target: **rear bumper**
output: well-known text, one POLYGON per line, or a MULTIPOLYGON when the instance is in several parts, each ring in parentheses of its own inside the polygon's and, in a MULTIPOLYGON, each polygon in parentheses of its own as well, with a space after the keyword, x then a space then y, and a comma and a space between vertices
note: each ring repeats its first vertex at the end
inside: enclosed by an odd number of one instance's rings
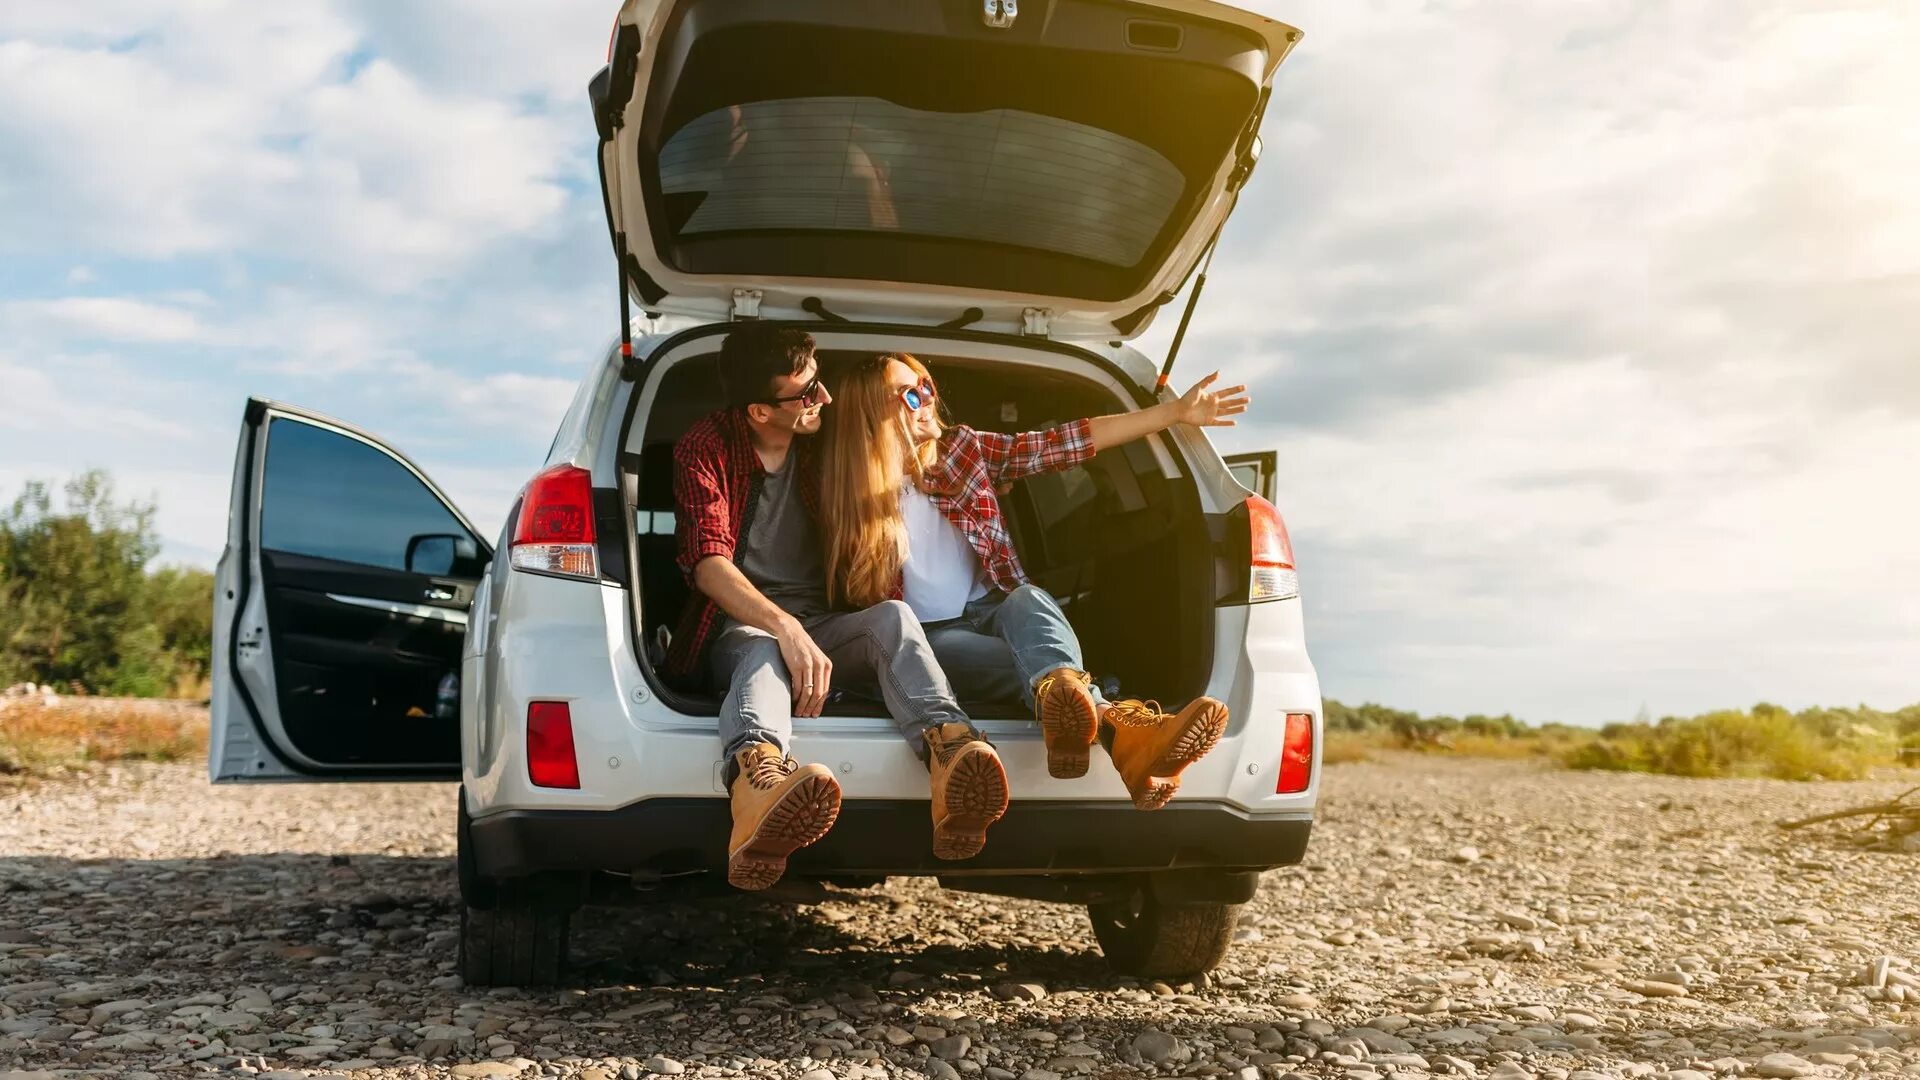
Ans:
MULTIPOLYGON (((1122 802, 1015 802, 989 833, 985 851, 972 859, 952 863, 932 857, 930 809, 925 801, 860 800, 846 802, 832 831, 822 841, 793 854, 790 871, 802 875, 1102 874, 1186 869, 1259 870, 1298 863, 1304 855, 1313 819, 1306 813, 1251 814, 1221 803, 1179 802, 1145 814, 1122 802)), ((476 870, 485 877, 506 878, 558 870, 671 872, 723 869, 731 825, 730 802, 722 798, 658 798, 609 811, 507 810, 472 820, 470 827, 476 870)))

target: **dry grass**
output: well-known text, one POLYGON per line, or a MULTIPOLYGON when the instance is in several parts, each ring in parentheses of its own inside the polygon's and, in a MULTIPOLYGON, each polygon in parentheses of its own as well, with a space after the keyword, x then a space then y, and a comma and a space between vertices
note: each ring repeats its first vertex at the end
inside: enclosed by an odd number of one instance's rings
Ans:
POLYGON ((172 761, 205 755, 208 737, 208 712, 195 701, 67 697, 50 706, 37 699, 0 702, 0 775, 39 776, 80 769, 92 764, 127 760, 172 761))
POLYGON ((1322 749, 1322 765, 1328 765, 1371 761, 1376 753, 1400 748, 1398 742, 1390 735, 1378 732, 1328 731, 1325 735, 1325 744, 1322 749))
POLYGON ((1593 737, 1585 733, 1577 735, 1546 734, 1512 737, 1455 732, 1432 742, 1411 742, 1388 731, 1336 731, 1326 732, 1322 758, 1323 764, 1336 764, 1374 760, 1378 755, 1401 752, 1511 760, 1556 759, 1593 737))

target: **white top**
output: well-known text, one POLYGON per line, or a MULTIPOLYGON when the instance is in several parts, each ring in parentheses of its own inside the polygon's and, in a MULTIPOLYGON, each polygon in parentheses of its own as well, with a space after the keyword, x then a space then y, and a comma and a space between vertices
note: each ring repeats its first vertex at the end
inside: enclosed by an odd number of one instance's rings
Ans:
POLYGON ((931 497, 907 482, 901 491, 901 507, 908 539, 908 555, 903 571, 903 598, 923 624, 960 617, 966 604, 987 594, 989 585, 979 557, 956 526, 941 513, 931 497))

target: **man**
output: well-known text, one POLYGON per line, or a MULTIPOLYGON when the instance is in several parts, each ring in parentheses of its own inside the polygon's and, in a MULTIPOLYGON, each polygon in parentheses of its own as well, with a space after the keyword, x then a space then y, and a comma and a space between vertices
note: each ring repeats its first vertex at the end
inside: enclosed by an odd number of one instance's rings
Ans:
POLYGON ((1001 760, 960 708, 910 608, 897 598, 852 613, 829 610, 817 523, 818 487, 810 443, 832 398, 822 384, 809 333, 748 322, 728 334, 717 361, 727 406, 696 423, 674 446, 679 561, 695 589, 665 662, 668 678, 688 679, 706 671, 727 688, 719 719, 734 819, 728 854, 728 881, 742 889, 765 889, 781 878, 790 853, 823 837, 839 813, 840 786, 824 764, 799 765, 791 755, 791 718, 819 716, 833 684, 878 694, 905 737, 930 768, 934 855, 944 859, 971 858, 984 846, 986 828, 1006 812, 1009 787, 1001 760))

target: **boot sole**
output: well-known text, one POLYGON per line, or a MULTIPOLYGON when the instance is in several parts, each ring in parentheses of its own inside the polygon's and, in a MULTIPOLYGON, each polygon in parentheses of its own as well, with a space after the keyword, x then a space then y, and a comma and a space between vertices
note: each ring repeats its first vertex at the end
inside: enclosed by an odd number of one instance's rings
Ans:
POLYGON ((1176 777, 1156 777, 1150 777, 1146 787, 1138 791, 1130 791, 1134 805, 1139 811, 1152 811, 1160 809, 1167 805, 1180 788, 1180 780, 1176 777))
POLYGON ((1089 770, 1092 744, 1096 735, 1098 719, 1095 703, 1084 689, 1062 680, 1051 687, 1048 696, 1039 703, 1040 719, 1047 756, 1048 773, 1052 778, 1071 779, 1083 777, 1089 770))
POLYGON ((836 820, 841 806, 841 788, 831 776, 814 776, 798 784, 770 808, 753 835, 729 857, 727 876, 729 883, 737 888, 750 891, 763 890, 775 884, 785 873, 788 856, 795 850, 813 844, 825 836, 836 820))
POLYGON ((1150 775, 1156 778, 1172 778, 1185 768, 1206 755, 1217 745, 1227 726, 1229 717, 1226 705, 1216 702, 1208 702, 1195 710, 1168 748, 1149 770, 1150 775))
POLYGON ((947 815, 935 823, 932 844, 934 857, 944 860, 960 860, 976 856, 984 847, 986 829, 1005 814, 1009 801, 1009 789, 1004 767, 996 755, 976 752, 965 756, 956 764, 947 784, 947 815))
POLYGON ((1185 720, 1182 728, 1159 759, 1151 765, 1145 786, 1138 789, 1128 787, 1136 809, 1143 811, 1158 810, 1167 805, 1180 788, 1180 772, 1206 755, 1217 745, 1227 726, 1229 714, 1224 704, 1210 701, 1202 704, 1185 720))

